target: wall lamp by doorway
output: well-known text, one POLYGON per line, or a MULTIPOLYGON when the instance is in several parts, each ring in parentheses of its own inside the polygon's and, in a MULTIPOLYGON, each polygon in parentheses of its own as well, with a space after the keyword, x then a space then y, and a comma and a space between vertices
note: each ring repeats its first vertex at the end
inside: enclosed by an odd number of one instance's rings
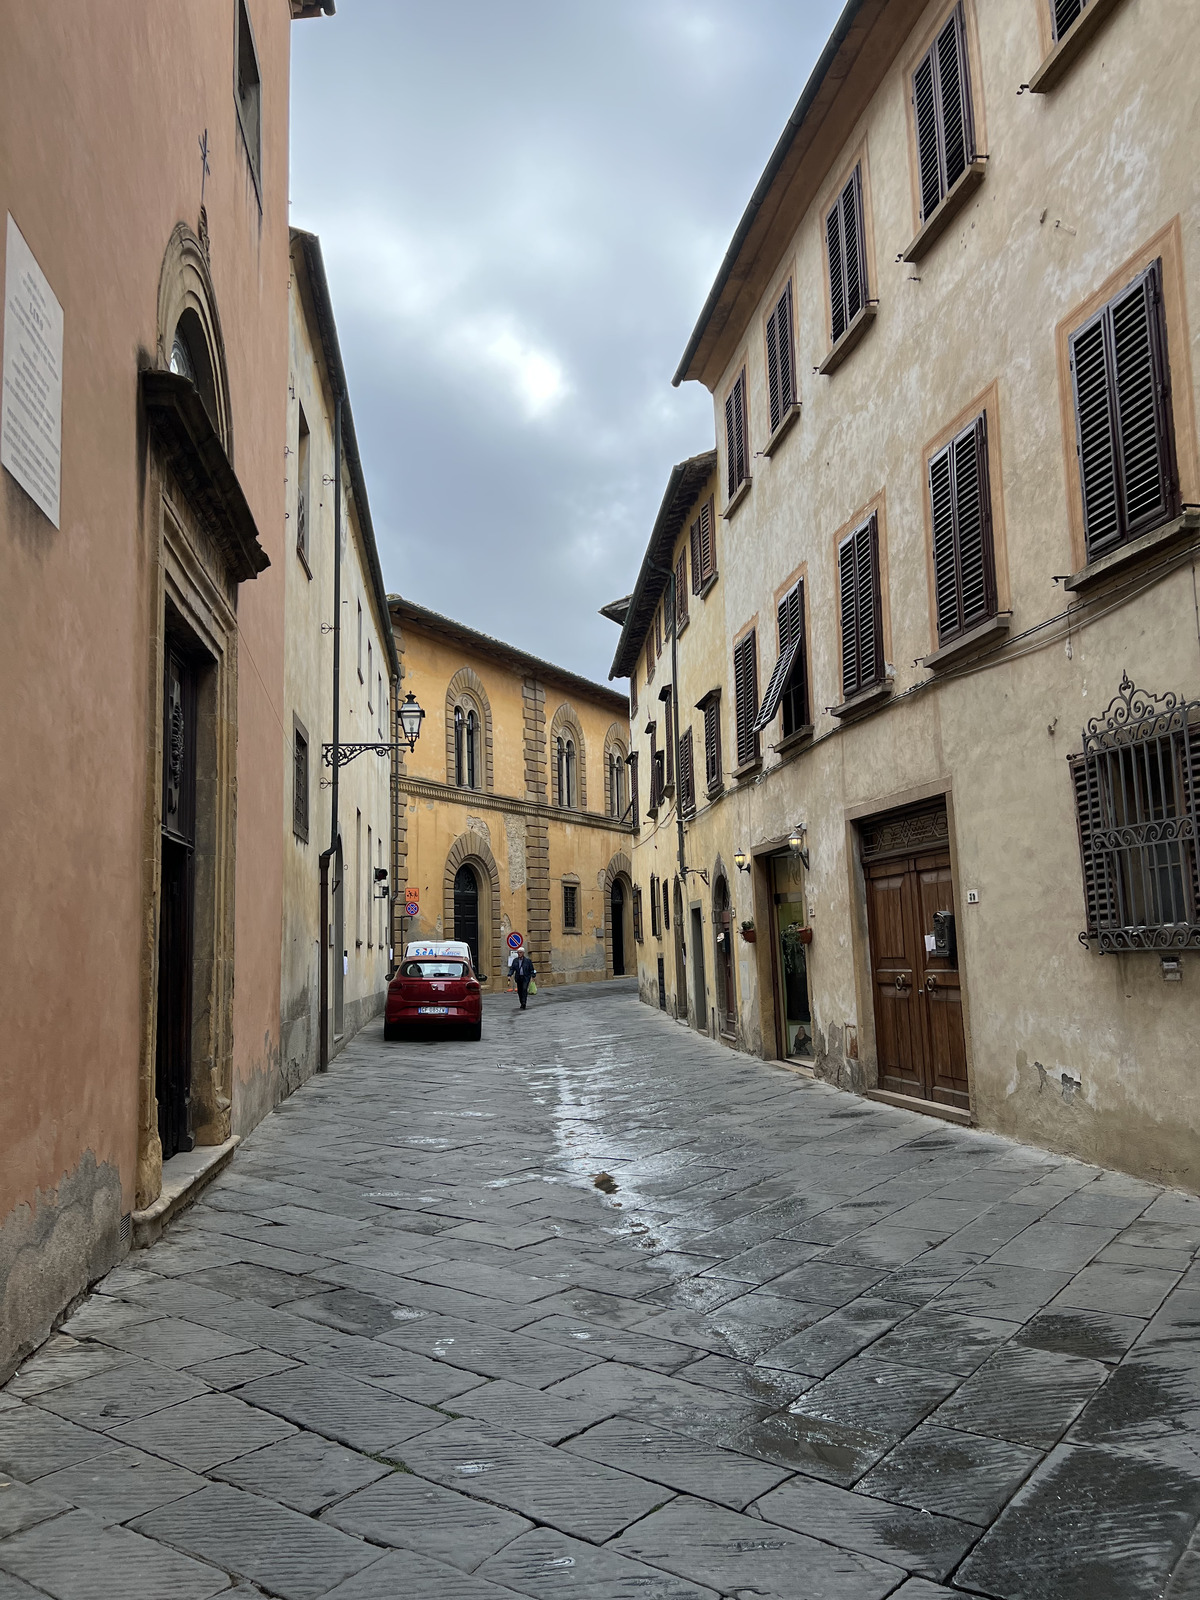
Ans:
POLYGON ((805 844, 806 836, 806 826, 801 822, 795 826, 789 834, 788 843, 790 848, 801 860, 806 870, 810 868, 809 852, 805 844))
POLYGON ((735 852, 733 857, 735 866, 739 871, 749 871, 748 856, 744 850, 739 850, 735 852))

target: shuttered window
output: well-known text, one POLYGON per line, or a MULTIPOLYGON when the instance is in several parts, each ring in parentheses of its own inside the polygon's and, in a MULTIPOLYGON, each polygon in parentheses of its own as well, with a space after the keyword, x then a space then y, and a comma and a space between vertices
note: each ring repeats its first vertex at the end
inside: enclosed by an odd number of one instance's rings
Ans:
POLYGON ((696 806, 694 775, 694 746, 693 731, 690 726, 679 742, 679 802, 681 810, 686 816, 694 813, 696 806))
POLYGON ((720 701, 718 693, 712 693, 703 704, 704 716, 705 766, 706 788, 710 794, 721 787, 723 779, 720 728, 720 701))
POLYGON ((744 367, 725 401, 726 450, 727 466, 727 498, 732 499, 742 484, 749 478, 746 396, 746 373, 744 367))
POLYGON ((654 626, 654 643, 656 660, 661 656, 663 639, 662 620, 662 609, 661 604, 655 613, 654 626))
POLYGON ((636 714, 638 705, 637 668, 635 663, 630 673, 629 701, 631 718, 636 714))
POLYGON ((755 734, 765 728, 782 706, 785 738, 807 724, 806 646, 805 642, 803 584, 801 580, 784 596, 777 608, 779 655, 763 696, 754 725, 755 734))
POLYGON ((792 284, 789 280, 768 319, 766 331, 766 344, 770 423, 770 432, 774 433, 795 403, 796 395, 793 319, 792 284))
POLYGON ((926 221, 976 156, 970 90, 965 23, 961 2, 953 11, 914 73, 912 93, 916 127, 922 222, 926 221))
POLYGON ((639 805, 639 763, 636 752, 629 756, 627 764, 630 792, 630 821, 636 829, 639 825, 640 818, 639 805))
POLYGON ((827 216, 826 232, 831 300, 831 326, 833 343, 837 343, 868 299, 862 192, 861 165, 856 168, 827 216))
POLYGON ((840 543, 838 554, 840 612, 842 647, 842 676, 843 698, 847 700, 862 689, 883 681, 885 672, 882 629, 882 602, 879 564, 877 516, 873 513, 866 523, 840 543))
POLYGON ((996 614, 996 592, 987 455, 986 415, 981 415, 930 461, 928 469, 932 522, 935 593, 939 645, 944 644, 996 614))
POLYGON ((759 754, 759 742, 755 727, 757 712, 757 666, 756 633, 752 630, 734 646, 734 664, 735 716, 737 736, 737 761, 739 768, 756 759, 759 754))
POLYGON ((698 594, 706 583, 716 573, 714 534, 713 530, 714 516, 713 502, 711 498, 701 508, 690 529, 690 541, 692 572, 692 591, 698 594))
POLYGON ((648 632, 646 640, 645 651, 646 679, 648 685, 653 679, 656 661, 652 632, 648 632))
POLYGON ((640 886, 634 885, 633 890, 633 927, 635 942, 643 943, 643 926, 642 891, 640 886))
POLYGON ((677 631, 681 631, 686 626, 689 619, 688 614, 687 549, 685 545, 680 551, 675 571, 675 595, 677 631))
POLYGON ((667 785, 673 784, 675 775, 675 736, 672 700, 669 695, 663 701, 665 733, 665 780, 667 785))
POLYGON ((1056 42, 1060 40, 1079 17, 1085 7, 1086 0, 1049 0, 1053 37, 1056 42))
POLYGON ((662 775, 661 753, 657 749, 657 733, 656 726, 652 725, 649 730, 649 750, 650 762, 648 807, 652 812, 656 810, 661 799, 662 775))
POLYGON ((1092 559, 1176 516, 1179 502, 1174 455, 1161 264, 1159 259, 1072 335, 1069 347, 1077 430, 1077 447, 1088 558, 1092 559))
POLYGON ((658 883, 658 878, 652 874, 649 886, 651 922, 651 935, 656 938, 661 937, 659 914, 658 883))

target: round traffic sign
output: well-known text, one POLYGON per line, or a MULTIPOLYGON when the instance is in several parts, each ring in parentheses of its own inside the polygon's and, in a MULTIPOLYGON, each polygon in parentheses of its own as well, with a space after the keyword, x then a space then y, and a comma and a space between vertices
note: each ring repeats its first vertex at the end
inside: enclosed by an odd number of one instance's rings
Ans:
POLYGON ((507 943, 510 949, 518 949, 523 943, 522 935, 518 932, 514 931, 507 937, 507 943))
POLYGON ((405 907, 406 915, 410 917, 415 917, 419 915, 419 904, 414 901, 407 901, 405 907))

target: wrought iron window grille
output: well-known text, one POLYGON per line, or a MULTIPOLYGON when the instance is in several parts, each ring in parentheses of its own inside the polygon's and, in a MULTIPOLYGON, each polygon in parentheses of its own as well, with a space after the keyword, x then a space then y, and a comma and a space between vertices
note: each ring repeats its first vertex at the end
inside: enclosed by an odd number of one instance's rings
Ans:
POLYGON ((1083 731, 1083 754, 1072 759, 1088 919, 1082 942, 1095 938, 1100 952, 1200 950, 1200 700, 1186 701, 1174 692, 1158 695, 1139 690, 1124 673, 1118 693, 1102 716, 1090 719, 1083 731))

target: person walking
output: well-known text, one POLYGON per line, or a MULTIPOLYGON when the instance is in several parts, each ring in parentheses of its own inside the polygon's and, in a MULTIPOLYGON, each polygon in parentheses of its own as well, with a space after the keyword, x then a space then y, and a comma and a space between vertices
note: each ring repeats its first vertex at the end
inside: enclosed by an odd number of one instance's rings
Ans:
POLYGON ((535 968, 522 945, 518 950, 511 965, 511 974, 517 990, 520 1008, 526 1010, 528 992, 535 978, 535 968))

